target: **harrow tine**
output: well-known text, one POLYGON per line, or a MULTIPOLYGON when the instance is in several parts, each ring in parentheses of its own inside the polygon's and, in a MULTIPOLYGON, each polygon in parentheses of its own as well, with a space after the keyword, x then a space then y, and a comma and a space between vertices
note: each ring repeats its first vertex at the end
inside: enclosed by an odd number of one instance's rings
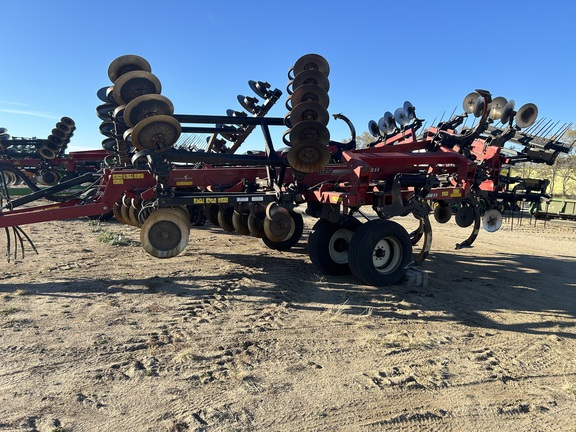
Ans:
POLYGON ((195 150, 193 151, 197 151, 200 149, 205 149, 206 145, 205 144, 204 136, 198 134, 193 136, 192 141, 192 143, 191 147, 195 150))
POLYGON ((8 263, 10 262, 10 258, 11 252, 10 254, 11 247, 11 243, 10 232, 8 228, 9 227, 4 227, 5 231, 7 240, 6 251, 6 258, 8 263))
POLYGON ((14 226, 10 227, 6 227, 4 228, 6 236, 6 252, 5 250, 6 259, 9 264, 13 255, 14 260, 18 260, 18 246, 21 250, 21 256, 22 260, 25 256, 25 252, 24 241, 25 239, 30 245, 35 253, 38 254, 38 251, 32 240, 30 238, 19 226, 14 226), (12 252, 12 235, 14 240, 14 249, 12 252), (9 229, 12 228, 12 234, 9 229))
MULTIPOLYGON (((21 248, 22 254, 22 259, 23 259, 25 255, 24 250, 24 245, 22 237, 15 227, 12 227, 13 232, 15 240, 18 240, 21 248)), ((14 257, 15 261, 17 259, 18 243, 15 243, 14 253, 14 257)))
POLYGON ((565 123, 552 137, 556 140, 560 140, 565 133, 571 128, 572 124, 573 123, 565 123))
POLYGON ((34 243, 22 228, 18 226, 13 227, 25 238, 32 248, 35 253, 38 254, 38 251, 34 243))
POLYGON ((531 126, 525 131, 523 132, 526 134, 534 135, 532 132, 538 128, 539 128, 543 121, 545 121, 545 118, 541 118, 543 119, 540 119, 531 126))
POLYGON ((2 187, 2 192, 0 198, 0 204, 3 208, 4 203, 4 199, 6 199, 9 203, 10 199, 10 196, 7 183, 5 179, 4 172, 4 170, 0 170, 0 176, 2 179, 1 183, 2 187))
POLYGON ((547 129, 549 127, 550 123, 553 123, 553 120, 549 120, 533 135, 536 136, 541 136, 541 133, 547 129))
POLYGON ((543 138, 547 136, 557 125, 559 122, 558 120, 557 122, 552 124, 551 126, 547 128, 545 132, 544 131, 541 137, 543 138))
POLYGON ((542 118, 539 120, 529 129, 532 136, 537 136, 538 134, 541 130, 544 123, 548 121, 547 118, 542 118))
POLYGON ((538 135, 538 133, 541 129, 548 121, 548 119, 544 117, 537 122, 529 129, 531 134, 531 135, 536 136, 538 135))

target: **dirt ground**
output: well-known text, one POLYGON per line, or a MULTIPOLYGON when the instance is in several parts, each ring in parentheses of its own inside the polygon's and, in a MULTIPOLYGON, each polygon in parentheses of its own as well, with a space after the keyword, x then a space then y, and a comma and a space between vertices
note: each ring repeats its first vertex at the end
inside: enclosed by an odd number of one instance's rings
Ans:
POLYGON ((23 227, 37 245, 39 252, 0 266, 0 431, 357 431, 408 430, 576 431, 576 227, 565 225, 506 221, 496 234, 482 231, 473 247, 454 251, 454 245, 468 237, 469 229, 434 223, 433 249, 423 267, 429 279, 425 288, 404 284, 378 289, 360 284, 352 276, 330 277, 320 275, 310 262, 306 249, 306 234, 315 220, 306 219, 305 235, 295 248, 287 253, 268 249, 257 239, 227 233, 210 225, 192 229, 189 246, 179 257, 161 261, 146 254, 139 245, 139 229, 114 222, 100 225, 84 220, 50 222, 23 227), (123 233, 128 245, 114 246, 97 240, 103 233, 123 233))

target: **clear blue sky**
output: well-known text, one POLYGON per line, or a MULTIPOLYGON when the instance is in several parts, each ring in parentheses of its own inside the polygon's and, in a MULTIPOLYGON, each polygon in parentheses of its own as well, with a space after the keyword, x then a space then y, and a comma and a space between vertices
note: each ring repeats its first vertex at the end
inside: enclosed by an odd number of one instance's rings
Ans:
MULTIPOLYGON (((284 117, 288 68, 303 54, 319 53, 330 62, 330 114, 342 112, 352 120, 359 134, 367 130, 369 119, 377 120, 387 111, 393 111, 408 99, 416 106, 418 116, 429 121, 461 111, 463 98, 476 88, 488 89, 493 95, 515 100, 517 107, 530 101, 538 105, 540 116, 564 122, 576 122, 575 50, 576 1, 482 1, 310 1, 121 1, 117 2, 22 0, 3 2, 0 29, 0 125, 17 137, 46 137, 61 116, 71 116, 78 126, 68 150, 100 149, 103 137, 98 130, 100 121, 95 115, 98 88, 110 85, 106 68, 117 55, 137 54, 147 58, 163 86, 162 93, 173 101, 177 114, 224 114, 227 108, 240 109, 235 96, 240 93, 251 94, 247 80, 263 80, 285 92, 281 102, 269 114, 284 117)), ((331 138, 343 141, 350 135, 341 121, 330 120, 331 138)), ((263 137, 257 129, 240 151, 260 147, 263 137)), ((282 136, 280 127, 272 137, 282 136)))

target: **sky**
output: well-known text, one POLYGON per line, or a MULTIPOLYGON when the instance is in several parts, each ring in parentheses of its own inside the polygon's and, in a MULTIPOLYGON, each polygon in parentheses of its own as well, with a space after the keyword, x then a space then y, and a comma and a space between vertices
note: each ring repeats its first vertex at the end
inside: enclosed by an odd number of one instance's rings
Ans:
MULTIPOLYGON (((350 118, 359 134, 368 130, 368 123, 410 101, 416 108, 416 115, 429 123, 463 112, 462 101, 467 94, 479 88, 515 101, 517 108, 526 103, 536 103, 540 116, 562 123, 576 122, 576 88, 574 84, 576 55, 576 3, 570 0, 526 1, 389 1, 383 0, 343 2, 323 1, 174 1, 154 2, 146 0, 118 2, 21 0, 3 2, 0 29, 0 123, 12 136, 46 138, 61 116, 73 117, 77 126, 68 151, 100 149, 102 140, 95 108, 101 103, 95 95, 99 88, 111 85, 107 75, 108 64, 122 54, 137 54, 147 59, 162 85, 162 93, 173 102, 176 114, 224 115, 227 109, 242 110, 235 97, 239 94, 253 96, 247 80, 266 81, 284 93, 268 116, 284 117, 288 69, 304 54, 321 54, 330 64, 329 114, 341 113, 350 118)), ((347 140, 349 131, 342 121, 331 119, 328 127, 333 140, 347 140)), ((263 148, 263 136, 257 128, 239 151, 263 148)), ((273 128, 272 136, 277 149, 285 127, 273 128)))

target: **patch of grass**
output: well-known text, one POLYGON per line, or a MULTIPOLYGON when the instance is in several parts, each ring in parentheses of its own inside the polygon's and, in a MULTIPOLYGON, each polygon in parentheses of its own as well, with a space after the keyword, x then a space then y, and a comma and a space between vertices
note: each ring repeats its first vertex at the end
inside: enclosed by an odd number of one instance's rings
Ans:
POLYGON ((101 222, 97 220, 90 220, 89 219, 88 224, 92 230, 92 231, 97 232, 101 230, 101 222))
POLYGON ((113 246, 130 246, 134 244, 134 242, 130 240, 122 233, 117 233, 111 230, 103 228, 103 227, 100 221, 92 220, 88 222, 92 232, 99 233, 97 239, 100 242, 113 246))
POLYGON ((345 313, 349 308, 349 301, 345 300, 342 304, 336 305, 325 310, 324 314, 328 314, 330 319, 332 320, 336 320, 340 317, 345 314, 345 313))
POLYGON ((118 233, 108 230, 101 230, 97 238, 98 241, 112 246, 130 246, 134 243, 129 239, 122 233, 118 233))

